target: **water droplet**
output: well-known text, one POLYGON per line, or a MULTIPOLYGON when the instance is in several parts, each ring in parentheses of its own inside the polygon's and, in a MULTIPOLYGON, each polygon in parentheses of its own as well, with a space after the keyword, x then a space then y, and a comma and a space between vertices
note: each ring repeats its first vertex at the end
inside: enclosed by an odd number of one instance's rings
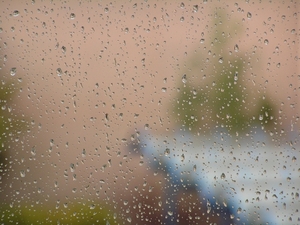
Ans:
POLYGON ((237 81, 238 79, 238 73, 235 73, 234 77, 234 81, 237 81))
POLYGON ((70 14, 70 19, 75 19, 76 15, 73 13, 70 14))
POLYGON ((109 12, 109 10, 106 6, 106 8, 104 8, 104 12, 107 13, 109 12))
POLYGON ((183 9, 185 6, 186 5, 182 2, 180 5, 181 8, 183 9))
POLYGON ((197 166, 195 164, 193 167, 193 171, 196 172, 197 168, 197 166))
POLYGON ((54 140, 52 139, 50 139, 50 146, 53 147, 54 145, 54 140))
POLYGON ((181 156, 181 161, 183 162, 185 159, 185 155, 183 153, 181 156))
POLYGON ((221 175, 221 179, 225 179, 226 177, 226 176, 223 172, 221 175))
POLYGON ((35 147, 32 147, 31 152, 31 153, 34 157, 36 154, 36 152, 35 147))
POLYGON ((145 130, 148 130, 149 128, 149 124, 145 124, 144 127, 145 130))
POLYGON ((25 177, 25 171, 23 170, 20 171, 20 176, 23 177, 25 177))
POLYGON ((181 17, 180 20, 182 23, 184 21, 184 17, 181 17))
POLYGON ((165 93, 166 91, 167 93, 167 88, 164 87, 160 90, 165 93))
POLYGON ((102 184, 106 183, 105 182, 105 180, 101 179, 99 182, 102 184))
POLYGON ((56 72, 58 76, 62 76, 62 72, 63 73, 61 68, 57 68, 56 72))
POLYGON ((221 58, 223 57, 219 58, 219 63, 223 63, 223 58, 221 58))
POLYGON ((168 147, 164 152, 164 153, 167 157, 170 153, 170 149, 168 147))
POLYGON ((263 120, 263 115, 259 115, 259 120, 263 120))
POLYGON ((129 32, 129 28, 125 28, 124 30, 126 34, 127 33, 129 32))
POLYGON ((196 12, 198 11, 198 5, 194 5, 193 7, 193 11, 196 12))
POLYGON ((248 19, 252 18, 252 14, 249 12, 248 11, 247 16, 248 19))
POLYGON ((70 165, 70 171, 73 172, 74 172, 75 168, 75 166, 72 162, 70 165))
POLYGON ((265 45, 268 45, 269 43, 268 39, 265 39, 264 42, 265 45))
POLYGON ((14 18, 15 17, 19 16, 19 11, 17 10, 16 9, 13 13, 14 18))
POLYGON ((236 44, 234 47, 234 51, 237 52, 239 52, 239 46, 236 44))
POLYGON ((201 38, 203 39, 200 39, 200 42, 201 44, 205 42, 205 39, 201 38))
POLYGON ((16 67, 12 67, 14 68, 11 68, 10 73, 11 76, 15 76, 17 71, 16 67))
POLYGON ((173 211, 168 211, 168 215, 171 216, 173 215, 173 211))
POLYGON ((82 157, 85 157, 86 155, 86 150, 84 148, 82 151, 82 157))
POLYGON ((185 83, 187 82, 187 77, 185 73, 182 77, 182 82, 185 83))
POLYGON ((62 52, 65 53, 66 53, 66 47, 64 46, 62 46, 62 52))

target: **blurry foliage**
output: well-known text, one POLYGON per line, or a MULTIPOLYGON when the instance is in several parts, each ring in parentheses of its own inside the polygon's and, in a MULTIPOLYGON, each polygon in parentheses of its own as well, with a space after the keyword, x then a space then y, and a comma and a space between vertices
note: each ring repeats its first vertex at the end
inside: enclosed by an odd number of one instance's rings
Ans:
POLYGON ((242 32, 241 27, 231 24, 226 23, 226 16, 223 11, 217 11, 213 23, 214 30, 211 41, 206 41, 203 37, 202 42, 209 43, 208 45, 203 44, 204 53, 193 56, 188 67, 189 71, 183 76, 177 97, 174 111, 176 114, 179 123, 187 127, 192 131, 207 130, 213 130, 219 127, 227 129, 231 133, 241 132, 259 124, 268 129, 272 126, 271 121, 274 117, 274 106, 269 98, 263 95, 245 83, 245 72, 247 71, 248 59, 240 54, 238 45, 232 46, 232 51, 227 52, 232 35, 242 32))
POLYGON ((15 206, 11 207, 7 205, 8 206, 0 206, 1 215, 0 216, 0 224, 17 224, 21 225, 40 224, 59 224, 82 225, 89 225, 93 224, 102 225, 110 225, 117 224, 116 220, 106 207, 105 208, 98 204, 92 204, 78 203, 71 206, 63 207, 59 209, 55 208, 51 208, 36 206, 15 206))
POLYGON ((8 173, 8 152, 11 148, 11 144, 17 139, 26 126, 28 120, 22 119, 17 115, 16 115, 11 104, 17 85, 10 81, 1 80, 0 83, 0 185, 4 175, 8 173))

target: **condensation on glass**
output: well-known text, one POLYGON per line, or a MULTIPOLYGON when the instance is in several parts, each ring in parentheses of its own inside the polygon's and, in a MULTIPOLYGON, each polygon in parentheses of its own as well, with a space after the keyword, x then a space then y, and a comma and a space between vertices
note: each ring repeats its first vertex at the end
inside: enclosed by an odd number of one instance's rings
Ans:
POLYGON ((166 1, 162 2, 142 1, 91 1, 90 2, 36 1, 1 1, 0 6, 1 11, 0 40, 0 102, 1 106, 0 117, 0 184, 1 212, 0 223, 45 224, 265 224, 297 224, 300 220, 299 181, 299 100, 299 1, 166 1))

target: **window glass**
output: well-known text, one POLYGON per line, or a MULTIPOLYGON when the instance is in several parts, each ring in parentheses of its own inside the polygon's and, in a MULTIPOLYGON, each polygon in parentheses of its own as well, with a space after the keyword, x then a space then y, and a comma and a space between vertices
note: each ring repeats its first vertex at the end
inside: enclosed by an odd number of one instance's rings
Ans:
POLYGON ((1 224, 229 224, 295 224, 300 221, 299 210, 300 155, 299 150, 299 92, 300 88, 299 53, 299 1, 216 1, 212 0, 194 1, 40 1, 27 1, 1 1, 0 6, 0 105, 0 190, 1 224))

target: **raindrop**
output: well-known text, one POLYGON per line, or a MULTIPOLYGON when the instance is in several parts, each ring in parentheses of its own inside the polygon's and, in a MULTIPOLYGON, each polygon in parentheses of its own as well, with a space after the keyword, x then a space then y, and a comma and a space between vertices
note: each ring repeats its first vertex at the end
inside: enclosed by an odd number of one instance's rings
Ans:
POLYGON ((106 8, 104 8, 104 12, 107 13, 109 12, 109 10, 106 6, 106 8))
POLYGON ((56 72, 58 76, 61 76, 62 74, 63 73, 61 68, 57 68, 56 72))
POLYGON ((198 5, 194 5, 193 7, 193 11, 196 12, 198 11, 198 5))
POLYGON ((32 147, 31 152, 31 153, 34 157, 36 155, 36 151, 35 147, 32 147))
POLYGON ((183 9, 185 6, 186 5, 182 2, 180 5, 181 8, 183 9))
POLYGON ((224 173, 221 174, 221 179, 225 179, 226 177, 224 173))
POLYGON ((75 19, 76 15, 73 13, 70 14, 70 19, 75 19))
POLYGON ((20 176, 23 177, 25 177, 25 171, 23 170, 20 171, 20 176))
POLYGON ((168 215, 171 216, 173 215, 173 211, 168 211, 168 215))
POLYGON ((268 45, 269 44, 269 40, 267 39, 265 39, 264 42, 265 45, 268 45))
POLYGON ((252 18, 252 15, 249 11, 247 14, 247 18, 250 19, 252 18))
POLYGON ((185 73, 182 78, 182 82, 185 83, 187 82, 187 77, 185 73))
POLYGON ((86 155, 86 150, 84 148, 82 151, 82 157, 85 157, 86 155))
POLYGON ((223 57, 219 58, 219 63, 223 63, 223 58, 221 58, 223 57))
POLYGON ((238 73, 235 73, 234 77, 234 81, 237 81, 238 79, 238 73))
POLYGON ((11 76, 15 76, 17 71, 16 67, 12 67, 14 68, 11 68, 10 73, 11 76))
POLYGON ((185 159, 185 155, 183 153, 181 156, 181 161, 183 162, 185 159))
POLYGON ((197 166, 195 164, 193 167, 193 171, 196 172, 197 168, 197 166))
POLYGON ((165 93, 166 91, 167 93, 167 88, 164 87, 160 90, 165 93))
POLYGON ((75 166, 72 162, 70 165, 70 168, 71 172, 74 172, 75 168, 75 166))
POLYGON ((17 10, 16 9, 13 13, 14 18, 15 17, 19 16, 19 11, 17 10))
POLYGON ((234 47, 234 51, 237 52, 239 52, 239 46, 236 44, 234 47))
POLYGON ((184 17, 181 17, 180 20, 182 23, 184 21, 184 17))
POLYGON ((65 53, 66 53, 66 47, 64 46, 62 46, 62 52, 65 53))
POLYGON ((263 120, 263 115, 259 115, 259 120, 263 120))
POLYGON ((164 152, 164 153, 167 157, 170 153, 170 149, 168 147, 164 152))

